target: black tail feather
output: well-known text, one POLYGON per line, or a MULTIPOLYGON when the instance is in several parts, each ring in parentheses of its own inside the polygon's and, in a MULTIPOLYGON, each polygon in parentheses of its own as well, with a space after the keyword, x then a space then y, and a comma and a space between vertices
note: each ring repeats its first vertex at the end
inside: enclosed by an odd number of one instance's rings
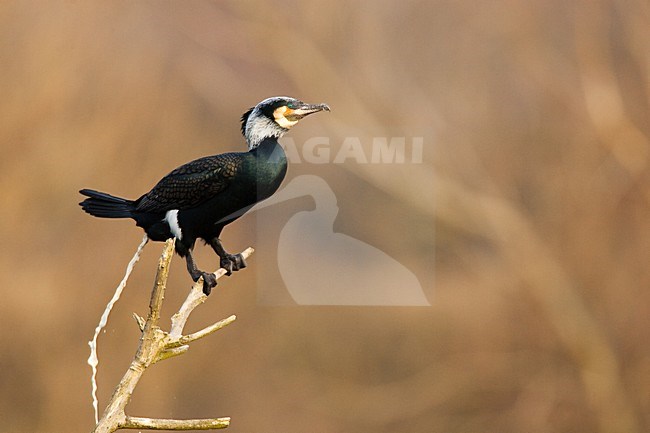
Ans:
POLYGON ((79 191, 82 195, 90 197, 79 203, 85 212, 97 217, 108 218, 131 218, 135 209, 135 205, 133 201, 118 197, 113 196, 109 194, 89 189, 83 189, 79 191))

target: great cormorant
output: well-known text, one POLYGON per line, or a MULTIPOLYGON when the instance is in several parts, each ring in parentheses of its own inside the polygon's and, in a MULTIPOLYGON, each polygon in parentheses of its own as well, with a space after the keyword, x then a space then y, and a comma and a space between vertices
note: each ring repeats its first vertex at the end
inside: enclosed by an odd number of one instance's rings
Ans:
POLYGON ((238 218, 256 203, 269 197, 277 190, 285 176, 287 168, 287 157, 278 139, 300 120, 310 114, 329 109, 327 104, 307 104, 291 97, 272 97, 264 100, 243 114, 241 121, 241 129, 248 145, 248 152, 235 152, 203 157, 180 166, 161 179, 151 190, 136 200, 130 200, 88 189, 80 190, 81 194, 88 197, 80 204, 84 211, 96 217, 109 218, 133 218, 137 226, 142 227, 151 240, 162 241, 175 237, 175 250, 181 257, 185 257, 188 271, 195 282, 203 276, 203 290, 206 296, 217 283, 214 274, 198 270, 191 253, 196 241, 200 237, 220 256, 220 266, 228 270, 228 274, 247 266, 241 254, 232 255, 226 252, 219 238, 223 227, 238 218))

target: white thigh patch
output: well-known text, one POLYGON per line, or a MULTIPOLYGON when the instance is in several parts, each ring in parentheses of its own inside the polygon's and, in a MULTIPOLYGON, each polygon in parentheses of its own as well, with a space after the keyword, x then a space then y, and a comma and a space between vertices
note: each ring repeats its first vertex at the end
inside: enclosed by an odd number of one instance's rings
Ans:
POLYGON ((178 214, 179 210, 175 209, 173 210, 167 211, 164 219, 168 224, 173 235, 178 239, 182 239, 182 231, 179 225, 178 218, 178 214))

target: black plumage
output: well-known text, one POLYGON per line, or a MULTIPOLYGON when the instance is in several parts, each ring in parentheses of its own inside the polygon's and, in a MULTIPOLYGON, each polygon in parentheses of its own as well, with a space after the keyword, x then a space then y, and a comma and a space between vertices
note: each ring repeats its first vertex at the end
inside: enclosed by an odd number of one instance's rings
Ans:
POLYGON ((178 254, 186 258, 188 270, 193 280, 204 279, 204 291, 207 295, 216 284, 214 275, 197 269, 191 253, 198 238, 205 240, 220 257, 220 264, 229 274, 246 266, 241 254, 231 255, 225 251, 219 238, 223 227, 242 215, 256 203, 269 197, 279 188, 287 169, 287 159, 278 139, 302 118, 309 114, 330 109, 326 104, 311 105, 292 98, 274 97, 261 102, 242 116, 242 130, 249 147, 249 151, 228 153, 200 158, 180 166, 161 179, 151 190, 136 200, 130 200, 83 188, 80 193, 88 198, 80 203, 83 210, 92 215, 105 218, 133 218, 138 226, 143 228, 151 240, 160 241, 176 237, 175 249, 178 254))

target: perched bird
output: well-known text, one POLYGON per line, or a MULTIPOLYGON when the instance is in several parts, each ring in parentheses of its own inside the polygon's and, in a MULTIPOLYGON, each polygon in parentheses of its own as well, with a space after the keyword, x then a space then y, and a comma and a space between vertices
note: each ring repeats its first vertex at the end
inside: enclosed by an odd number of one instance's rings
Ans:
POLYGON ((195 283, 203 276, 203 291, 207 296, 217 283, 214 274, 198 270, 191 253, 198 237, 210 245, 220 258, 220 266, 228 270, 228 275, 247 266, 241 254, 232 255, 226 252, 219 238, 224 226, 234 221, 255 204, 269 197, 277 190, 285 176, 287 168, 287 160, 284 150, 277 140, 304 117, 317 112, 330 110, 328 104, 307 104, 291 97, 272 97, 264 100, 243 114, 241 121, 241 131, 248 145, 248 152, 235 152, 203 157, 180 166, 161 179, 151 190, 136 200, 130 200, 85 188, 79 192, 88 198, 80 203, 84 211, 96 217, 109 218, 132 218, 138 227, 142 227, 151 240, 162 241, 175 237, 175 250, 181 257, 185 257, 188 271, 195 283))

